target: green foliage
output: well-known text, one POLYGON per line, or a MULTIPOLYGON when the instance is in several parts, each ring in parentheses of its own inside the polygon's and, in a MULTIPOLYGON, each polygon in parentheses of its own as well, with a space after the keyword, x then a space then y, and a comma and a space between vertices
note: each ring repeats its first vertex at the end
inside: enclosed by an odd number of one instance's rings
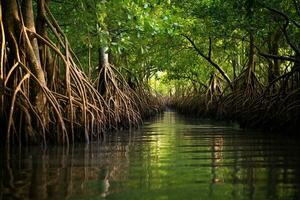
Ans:
MULTIPOLYGON (((256 48, 263 52, 269 52, 270 37, 277 31, 282 29, 285 19, 269 11, 266 6, 282 11, 292 20, 299 21, 300 17, 296 6, 291 2, 275 0, 244 0, 240 1, 230 0, 226 1, 218 0, 170 0, 166 1, 152 0, 130 0, 90 1, 76 0, 71 2, 66 0, 63 4, 53 2, 57 12, 55 14, 60 16, 59 20, 64 26, 70 41, 83 63, 96 73, 98 64, 98 48, 107 46, 113 58, 113 64, 129 79, 138 83, 148 83, 151 77, 160 72, 164 72, 164 82, 167 86, 173 81, 183 80, 191 85, 207 84, 212 73, 218 73, 215 68, 198 54, 192 46, 181 34, 187 35, 192 38, 199 49, 208 56, 210 47, 209 38, 211 39, 211 59, 221 67, 228 75, 231 80, 243 72, 248 61, 249 39, 251 33, 254 38, 256 48), (91 49, 91 66, 88 65, 88 49, 91 49), (70 13, 70 15, 60 15, 63 13, 70 13), (235 63, 235 70, 232 68, 235 63)), ((256 54, 255 60, 257 67, 257 77, 265 84, 267 80, 268 65, 270 61, 256 54)), ((278 40, 279 51, 291 57, 294 53, 282 34, 278 40)), ((291 42, 297 45, 300 37, 300 29, 294 26, 289 26, 288 31, 291 42)))

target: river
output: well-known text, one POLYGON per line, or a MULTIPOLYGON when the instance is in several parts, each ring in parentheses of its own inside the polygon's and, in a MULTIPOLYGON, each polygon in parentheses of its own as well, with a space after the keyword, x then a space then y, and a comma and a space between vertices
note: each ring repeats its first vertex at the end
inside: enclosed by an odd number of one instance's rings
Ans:
POLYGON ((174 112, 166 112, 153 119, 145 122, 139 130, 123 131, 112 133, 103 141, 88 145, 78 144, 67 148, 60 146, 49 146, 46 150, 36 146, 25 148, 11 152, 9 156, 2 151, 0 161, 0 200, 34 199, 38 200, 49 199, 90 200, 95 199, 162 200, 169 199, 188 200, 193 199, 202 200, 231 200, 235 199, 264 200, 300 200, 300 140, 281 134, 268 134, 255 131, 242 131, 237 125, 207 120, 203 120, 183 117, 174 112))

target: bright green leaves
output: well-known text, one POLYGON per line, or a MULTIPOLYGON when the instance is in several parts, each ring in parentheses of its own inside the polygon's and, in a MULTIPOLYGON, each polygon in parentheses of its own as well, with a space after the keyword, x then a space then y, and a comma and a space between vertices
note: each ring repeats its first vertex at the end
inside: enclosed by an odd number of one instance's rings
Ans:
POLYGON ((169 1, 164 2, 154 1, 125 1, 127 0, 121 1, 107 1, 98 4, 97 12, 101 44, 109 47, 115 58, 114 61, 118 67, 124 67, 129 70, 131 75, 134 74, 141 81, 146 80, 158 71, 163 70, 171 61, 168 56, 170 48, 168 48, 179 34, 185 23, 191 21, 183 19, 180 15, 173 15, 179 10, 169 1))
MULTIPOLYGON (((286 13, 289 18, 299 22, 300 17, 293 3, 279 0, 243 0, 239 1, 233 0, 162 0, 92 0, 88 1, 76 0, 65 4, 53 3, 56 7, 56 14, 71 13, 67 16, 62 15, 60 19, 71 43, 85 65, 88 61, 86 50, 91 51, 92 68, 98 65, 98 48, 107 46, 113 58, 113 64, 119 68, 125 76, 131 76, 135 80, 147 82, 150 78, 163 71, 164 76, 162 83, 167 81, 180 83, 185 81, 190 85, 208 82, 211 73, 219 74, 209 63, 196 53, 194 48, 182 35, 189 35, 203 54, 208 56, 211 49, 211 59, 220 66, 228 75, 231 81, 234 77, 234 71, 237 75, 242 72, 247 63, 249 46, 249 37, 250 33, 255 37, 255 46, 264 51, 269 51, 268 43, 272 35, 282 29, 285 19, 263 8, 262 4, 286 13), (211 47, 208 41, 211 37, 211 47)), ((296 44, 300 36, 299 29, 294 26, 290 25, 288 29, 288 35, 291 41, 296 44)), ((283 35, 278 39, 279 51, 289 55, 292 51, 285 42, 283 35)), ((266 65, 266 60, 256 58, 256 62, 261 66, 266 65)))

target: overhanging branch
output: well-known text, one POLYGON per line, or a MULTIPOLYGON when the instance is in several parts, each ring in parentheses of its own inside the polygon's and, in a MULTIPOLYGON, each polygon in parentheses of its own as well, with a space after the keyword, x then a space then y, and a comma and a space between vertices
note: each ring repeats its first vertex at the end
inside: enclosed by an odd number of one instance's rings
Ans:
POLYGON ((300 50, 292 43, 290 39, 287 32, 287 29, 291 21, 297 28, 300 28, 300 24, 296 21, 292 19, 291 19, 284 13, 280 11, 270 7, 262 3, 258 3, 264 8, 265 8, 270 11, 277 14, 278 15, 284 18, 285 22, 284 26, 283 24, 282 32, 283 32, 287 42, 291 47, 297 54, 300 54, 300 50))
MULTIPOLYGON (((206 60, 214 67, 219 71, 222 76, 228 84, 231 89, 233 89, 233 87, 230 79, 226 73, 222 68, 221 66, 220 66, 211 59, 211 46, 210 46, 209 51, 209 56, 207 56, 199 49, 191 38, 186 35, 182 34, 182 36, 186 38, 190 43, 198 54, 206 60)), ((210 45, 211 45, 211 38, 210 40, 210 45)))

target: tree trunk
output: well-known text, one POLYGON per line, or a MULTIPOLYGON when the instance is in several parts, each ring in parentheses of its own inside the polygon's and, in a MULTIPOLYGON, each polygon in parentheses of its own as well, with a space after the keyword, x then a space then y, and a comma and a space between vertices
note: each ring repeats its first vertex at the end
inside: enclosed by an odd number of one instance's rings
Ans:
POLYGON ((102 96, 103 95, 104 95, 106 91, 105 79, 104 74, 105 74, 104 71, 106 66, 109 66, 109 61, 108 48, 106 47, 102 47, 98 49, 99 53, 99 70, 98 85, 98 90, 102 96))
MULTIPOLYGON (((24 0, 22 3, 22 14, 24 25, 29 31, 25 30, 21 22, 18 10, 17 1, 15 0, 2 0, 3 12, 5 14, 4 19, 4 26, 6 30, 8 41, 8 46, 11 51, 8 56, 10 60, 8 66, 11 67, 14 63, 19 62, 25 60, 24 64, 28 65, 30 70, 37 80, 31 79, 30 84, 31 89, 30 92, 31 96, 30 97, 31 101, 36 109, 40 119, 41 119, 43 124, 47 124, 46 98, 41 87, 46 87, 46 82, 44 72, 41 65, 38 48, 38 44, 36 39, 32 36, 31 32, 35 32, 35 27, 32 4, 32 0, 24 0)), ((38 122, 37 118, 34 122, 38 122)), ((37 126, 35 130, 39 130, 37 126)))
POLYGON ((235 80, 237 76, 236 77, 237 66, 238 66, 236 58, 233 58, 232 61, 233 75, 233 79, 235 80))
MULTIPOLYGON (((277 56, 279 55, 279 40, 281 36, 281 30, 279 30, 269 36, 269 45, 268 43, 269 50, 269 54, 277 56)), ((275 79, 280 76, 280 60, 278 59, 274 59, 269 61, 268 78, 268 82, 270 83, 275 79)))
MULTIPOLYGON (((52 89, 53 84, 54 74, 54 63, 50 50, 45 44, 41 43, 40 45, 39 43, 39 49, 41 60, 41 64, 42 62, 46 71, 48 87, 52 89)), ((44 38, 48 38, 48 36, 46 28, 46 11, 45 6, 49 5, 50 1, 51 0, 38 0, 37 3, 37 16, 36 21, 37 33, 43 37, 44 38)))
POLYGON ((255 86, 254 85, 254 78, 253 76, 255 72, 255 41, 254 36, 252 31, 251 30, 249 37, 250 38, 249 45, 248 62, 247 66, 248 68, 247 85, 255 86))
POLYGON ((249 52, 248 57, 249 61, 248 59, 248 68, 252 70, 253 71, 255 71, 255 52, 254 37, 252 31, 250 34, 249 52))
POLYGON ((6 35, 6 37, 8 41, 8 45, 11 49, 11 53, 8 58, 11 66, 12 63, 14 59, 15 58, 19 57, 18 49, 18 45, 16 35, 17 37, 20 33, 20 28, 21 24, 19 16, 18 11, 16 0, 2 0, 1 3, 2 7, 3 19, 3 23, 6 35))
MULTIPOLYGON (((25 49, 29 64, 30 64, 33 74, 35 75, 39 82, 33 81, 31 82, 32 92, 33 90, 32 95, 31 97, 33 101, 34 106, 37 108, 38 113, 40 116, 42 120, 43 124, 47 124, 47 119, 46 100, 45 96, 41 87, 46 87, 46 81, 44 72, 41 64, 41 60, 39 54, 39 49, 38 45, 37 40, 33 37, 29 43, 26 35, 24 35, 24 41, 28 41, 26 43, 25 49)), ((23 4, 22 8, 23 12, 23 17, 25 25, 30 31, 35 32, 36 32, 32 5, 32 0, 23 0, 23 4)))
MULTIPOLYGON (((36 32, 34 20, 33 9, 32 4, 32 0, 23 0, 22 3, 22 13, 24 21, 24 24, 30 31, 35 32, 36 32)), ((31 45, 33 49, 35 57, 36 57, 35 59, 38 65, 41 65, 39 52, 37 39, 34 37, 35 38, 30 38, 31 42, 31 45)))
POLYGON ((102 68, 106 66, 107 65, 109 65, 109 60, 108 47, 101 47, 99 50, 99 64, 100 68, 102 68))

